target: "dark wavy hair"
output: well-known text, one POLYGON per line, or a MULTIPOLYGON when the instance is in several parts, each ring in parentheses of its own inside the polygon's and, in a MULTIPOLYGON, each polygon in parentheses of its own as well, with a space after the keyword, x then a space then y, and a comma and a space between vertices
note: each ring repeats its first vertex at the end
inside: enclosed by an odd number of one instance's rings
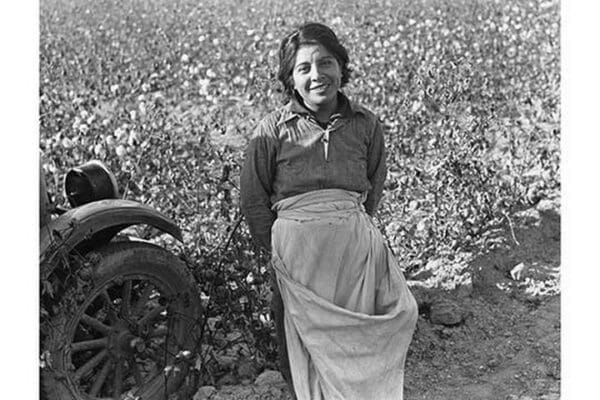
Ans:
POLYGON ((301 45, 311 45, 320 44, 332 54, 337 60, 341 67, 342 76, 341 79, 341 87, 348 83, 351 74, 351 70, 348 66, 349 62, 348 54, 346 49, 339 41, 336 35, 330 28, 322 24, 313 22, 304 24, 297 29, 286 36, 282 41, 279 48, 279 69, 277 77, 282 84, 284 89, 284 94, 286 98, 290 98, 294 96, 293 70, 295 64, 297 52, 301 45))

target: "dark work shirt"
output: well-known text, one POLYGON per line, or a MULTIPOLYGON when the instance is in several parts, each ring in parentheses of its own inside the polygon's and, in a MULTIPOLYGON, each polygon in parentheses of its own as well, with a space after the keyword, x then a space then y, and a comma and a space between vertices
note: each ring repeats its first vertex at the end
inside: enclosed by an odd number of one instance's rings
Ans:
POLYGON ((382 127, 374 114, 365 108, 350 101, 340 92, 338 96, 338 108, 324 128, 304 106, 296 99, 266 116, 258 125, 250 141, 241 175, 241 206, 253 237, 260 245, 270 250, 272 224, 276 217, 270 207, 281 199, 314 190, 337 188, 367 194, 364 205, 367 213, 372 214, 380 201, 386 174, 385 151, 382 127))

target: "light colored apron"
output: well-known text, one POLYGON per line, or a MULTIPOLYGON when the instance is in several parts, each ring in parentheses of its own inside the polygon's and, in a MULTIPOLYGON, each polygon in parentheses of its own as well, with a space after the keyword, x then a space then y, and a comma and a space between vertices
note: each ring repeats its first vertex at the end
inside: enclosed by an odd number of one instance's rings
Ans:
POLYGON ((363 208, 364 195, 339 189, 325 189, 306 193, 281 200, 272 207, 279 215, 272 228, 272 259, 285 308, 285 325, 287 345, 295 392, 298 400, 402 400, 405 358, 417 321, 417 306, 414 298, 410 292, 397 262, 386 245, 381 234, 363 208))

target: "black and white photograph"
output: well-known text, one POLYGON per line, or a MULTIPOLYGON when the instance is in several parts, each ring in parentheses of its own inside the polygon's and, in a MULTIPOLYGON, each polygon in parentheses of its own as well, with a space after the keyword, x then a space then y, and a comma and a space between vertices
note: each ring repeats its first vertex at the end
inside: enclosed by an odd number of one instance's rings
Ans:
POLYGON ((35 130, 30 182, 35 181, 31 210, 34 270, 32 320, 38 323, 27 346, 33 348, 34 397, 47 400, 243 400, 571 400, 563 394, 563 294, 564 202, 562 4, 557 0, 307 0, 39 0, 33 29, 38 76, 30 79, 35 91, 35 130))

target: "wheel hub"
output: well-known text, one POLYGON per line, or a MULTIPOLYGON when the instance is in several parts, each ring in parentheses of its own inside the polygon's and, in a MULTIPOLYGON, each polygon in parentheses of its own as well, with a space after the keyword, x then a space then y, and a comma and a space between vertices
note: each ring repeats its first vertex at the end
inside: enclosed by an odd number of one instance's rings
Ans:
POLYGON ((111 355, 116 358, 120 358, 124 356, 128 356, 132 354, 144 352, 145 348, 145 343, 143 339, 135 335, 128 329, 127 325, 123 323, 124 324, 118 324, 108 338, 108 350, 111 355))

